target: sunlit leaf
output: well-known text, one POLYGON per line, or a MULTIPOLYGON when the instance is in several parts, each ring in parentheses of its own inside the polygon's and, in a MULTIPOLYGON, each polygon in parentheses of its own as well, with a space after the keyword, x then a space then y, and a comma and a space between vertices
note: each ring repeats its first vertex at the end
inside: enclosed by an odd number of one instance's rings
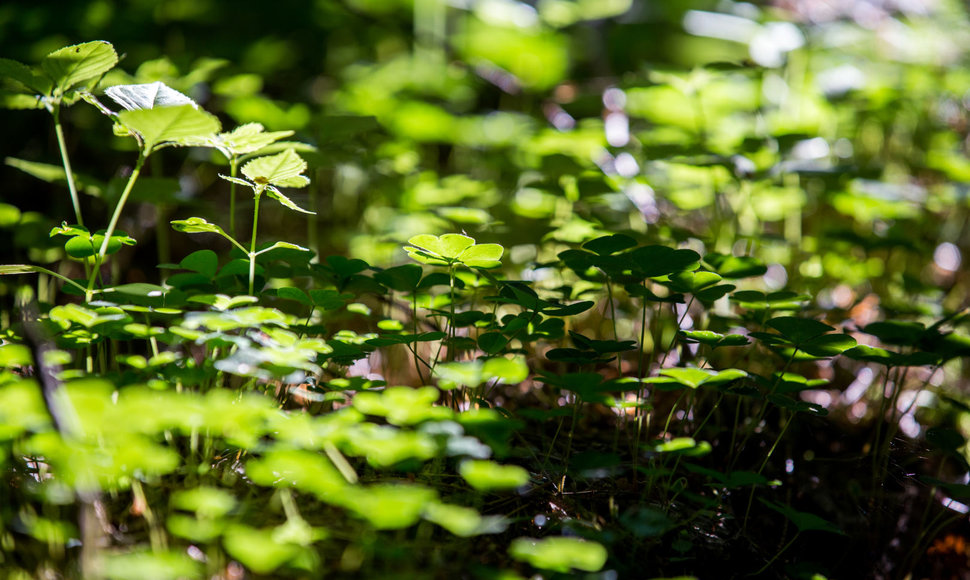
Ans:
POLYGON ((529 474, 524 468, 514 465, 503 465, 487 460, 466 460, 459 467, 459 473, 472 487, 480 491, 488 491, 517 488, 527 484, 529 480, 529 474))
POLYGON ((261 157, 252 160, 243 165, 241 172, 251 181, 259 185, 274 185, 280 187, 288 187, 301 188, 306 186, 310 181, 302 174, 306 169, 308 164, 292 149, 288 149, 279 154, 261 157))
POLYGON ((62 48, 47 55, 41 62, 41 67, 54 83, 61 94, 81 83, 99 77, 112 68, 118 61, 118 56, 111 44, 104 41, 93 41, 62 48))
MULTIPOLYGON (((197 109, 198 105, 191 99, 177 90, 171 88, 160 81, 146 84, 116 85, 105 89, 105 93, 125 109, 129 111, 189 105, 197 109)), ((185 137, 194 137, 194 135, 185 135, 185 137)))
POLYGON ((192 104, 120 111, 118 115, 120 122, 126 127, 141 136, 146 151, 150 152, 155 146, 164 142, 177 142, 183 138, 212 134, 219 130, 220 124, 216 117, 191 105, 192 104))
POLYGON ((550 537, 541 539, 529 538, 516 538, 509 548, 509 554, 515 559, 524 561, 537 568, 567 573, 574 569, 590 572, 599 571, 605 565, 608 555, 607 550, 599 543, 572 537, 550 537))

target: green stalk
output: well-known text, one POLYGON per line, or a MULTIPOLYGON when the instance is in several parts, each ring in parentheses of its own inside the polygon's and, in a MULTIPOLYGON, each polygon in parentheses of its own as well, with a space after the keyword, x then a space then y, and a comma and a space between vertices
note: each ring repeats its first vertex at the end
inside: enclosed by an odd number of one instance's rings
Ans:
POLYGON ((83 226, 84 224, 81 212, 77 190, 67 150, 63 131, 59 116, 60 112, 60 108, 59 104, 55 104, 51 111, 53 116, 55 131, 62 161, 65 171, 65 176, 70 193, 77 224, 83 226))
POLYGON ((147 153, 143 151, 140 155, 135 167, 130 176, 123 192, 116 206, 104 236, 104 240, 96 257, 94 267, 89 279, 86 291, 86 301, 90 302, 93 296, 95 283, 106 255, 110 240, 117 226, 120 216, 128 198, 147 158, 147 153))
POLYGON ((255 194, 254 214, 250 249, 249 256, 250 265, 249 270, 249 295, 254 295, 255 262, 256 256, 256 245, 258 218, 259 204, 262 191, 256 189, 255 194))
MULTIPOLYGON (((230 217, 229 232, 231 236, 235 237, 235 218, 236 212, 235 208, 236 202, 236 183, 230 179, 230 217)), ((230 159, 230 176, 233 178, 237 178, 239 160, 237 156, 232 156, 230 159)))

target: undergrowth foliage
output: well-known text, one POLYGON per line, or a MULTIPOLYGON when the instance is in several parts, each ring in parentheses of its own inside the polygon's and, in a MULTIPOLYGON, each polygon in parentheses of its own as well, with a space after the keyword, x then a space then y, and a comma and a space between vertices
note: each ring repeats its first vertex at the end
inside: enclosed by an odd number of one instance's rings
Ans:
MULTIPOLYGON (((254 122, 227 128, 189 96, 159 81, 98 87, 119 60, 113 45, 99 40, 58 49, 33 67, 0 58, 5 106, 50 112, 61 155, 61 166, 8 158, 7 163, 46 181, 67 183, 75 215, 58 218, 48 233, 58 247, 0 267, 14 307, 3 312, 0 345, 0 566, 17 578, 57 574, 77 578, 400 577, 520 577, 586 573, 597 578, 673 576, 863 577, 877 567, 888 576, 903 578, 956 520, 968 494, 964 399, 940 378, 958 376, 970 349, 965 310, 915 308, 880 317, 817 300, 811 272, 823 267, 865 278, 899 231, 868 238, 846 230, 831 236, 865 254, 827 258, 797 245, 775 253, 755 249, 763 224, 780 224, 779 239, 799 241, 803 192, 838 173, 781 165, 794 144, 814 140, 808 125, 739 140, 751 158, 723 154, 719 141, 732 141, 695 112, 664 120, 653 107, 674 95, 728 109, 752 81, 749 71, 730 67, 656 76, 622 105, 667 131, 668 144, 643 136, 648 179, 620 175, 620 156, 596 169, 569 158, 597 141, 586 128, 543 136, 550 166, 524 176, 515 201, 549 223, 542 246, 524 260, 516 256, 525 232, 506 247, 485 227, 472 237, 459 227, 395 238, 398 263, 317 254, 314 244, 261 237, 260 204, 268 197, 287 210, 286 224, 313 224, 321 210, 316 196, 295 197, 312 183, 316 148, 254 122), (205 246, 157 268, 153 280, 125 280, 122 257, 139 241, 119 228, 147 167, 163 153, 210 173, 205 195, 230 196, 229 213, 178 217, 163 225, 205 246), (111 215, 104 225, 82 215, 78 192, 97 185, 72 168, 61 122, 62 107, 93 106, 129 145, 124 184, 100 196, 111 215), (703 233, 652 224, 659 208, 648 181, 687 211, 709 196, 717 214, 703 233), (578 217, 583 203, 608 213, 617 202, 636 204, 637 227, 613 227, 578 217), (611 190, 596 198, 580 192, 595 171, 611 190), (252 219, 238 220, 237 195, 252 194, 252 219), (791 284, 777 277, 788 265, 791 284)), ((832 204, 878 213, 887 196, 845 191, 832 204)), ((476 208, 455 205, 442 212, 474 230, 476 208)), ((480 193, 480 183, 458 177, 434 187, 480 193)), ((878 186, 857 178, 848 189, 878 186)))

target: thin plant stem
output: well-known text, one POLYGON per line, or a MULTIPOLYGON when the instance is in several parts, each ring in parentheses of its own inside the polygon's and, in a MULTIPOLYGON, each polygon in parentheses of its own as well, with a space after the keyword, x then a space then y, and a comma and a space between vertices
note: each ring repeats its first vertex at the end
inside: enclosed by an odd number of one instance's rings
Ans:
POLYGON ((677 339, 677 334, 680 330, 684 319, 685 319, 694 300, 693 295, 686 305, 684 313, 677 321, 677 327, 673 336, 660 362, 660 368, 664 368, 663 367, 667 358, 677 339))
POLYGON ((134 185, 138 178, 147 157, 146 153, 142 152, 131 174, 112 215, 101 246, 95 260, 94 268, 89 278, 86 293, 86 301, 90 302, 93 296, 95 283, 96 283, 100 269, 104 261, 111 238, 117 226, 120 216, 134 185))
POLYGON ((55 132, 65 172, 65 176, 69 190, 77 224, 81 226, 84 226, 74 175, 71 166, 62 127, 60 120, 60 105, 53 105, 51 112, 53 117, 55 132))
POLYGON ((261 195, 261 191, 256 191, 254 198, 254 212, 250 250, 249 255, 250 266, 249 269, 249 284, 248 289, 249 295, 254 295, 255 264, 256 258, 256 247, 258 220, 258 214, 261 195))
MULTIPOLYGON (((236 195, 236 183, 230 179, 230 215, 229 232, 231 236, 235 237, 236 195)), ((230 163, 230 175, 233 179, 237 178, 239 161, 237 156, 233 156, 229 159, 230 163)))

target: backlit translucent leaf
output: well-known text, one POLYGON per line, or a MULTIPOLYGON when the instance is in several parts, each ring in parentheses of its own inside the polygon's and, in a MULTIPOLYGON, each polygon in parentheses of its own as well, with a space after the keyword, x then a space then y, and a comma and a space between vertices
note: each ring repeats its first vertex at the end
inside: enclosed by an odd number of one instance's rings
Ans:
POLYGON ((597 572, 605 565, 608 554, 606 549, 599 543, 572 537, 552 537, 543 539, 527 538, 518 538, 513 541, 509 549, 510 555, 515 559, 524 561, 537 568, 567 573, 574 569, 590 572, 597 572))
POLYGON ((518 384, 525 380, 529 374, 529 368, 525 361, 524 357, 518 356, 510 359, 500 357, 486 360, 482 367, 482 380, 498 379, 501 382, 507 384, 518 384))
POLYGON ((467 266, 481 268, 493 268, 501 266, 500 260, 504 252, 504 248, 501 245, 492 243, 476 244, 462 251, 458 259, 467 266))
POLYGON ((151 83, 143 84, 117 85, 105 89, 105 93, 123 107, 130 111, 134 110, 187 105, 198 108, 197 103, 182 93, 159 81, 151 83))
POLYGON ((64 47, 49 54, 41 61, 41 67, 54 83, 58 90, 62 93, 83 82, 99 77, 112 68, 118 61, 118 56, 111 44, 104 41, 95 41, 64 47))
POLYGON ((475 240, 470 237, 459 234, 443 234, 441 237, 427 234, 421 234, 408 239, 408 243, 419 248, 447 259, 451 260, 456 259, 467 249, 475 244, 475 240))
POLYGON ((194 140, 189 140, 185 145, 194 145, 217 148, 228 158, 231 158, 257 152, 279 140, 293 135, 293 131, 285 131, 265 132, 263 125, 256 123, 248 123, 239 126, 229 132, 225 132, 194 140))
POLYGON ((164 142, 177 142, 181 139, 202 136, 214 133, 220 129, 220 123, 216 117, 189 104, 176 106, 122 111, 117 115, 123 125, 141 136, 146 152, 150 152, 154 146, 164 142))
POLYGON ((275 155, 260 157, 247 162, 241 169, 242 173, 251 181, 260 185, 275 185, 281 187, 294 187, 298 188, 306 186, 310 181, 301 174, 308 168, 306 163, 293 149, 288 149, 282 153, 275 155))

